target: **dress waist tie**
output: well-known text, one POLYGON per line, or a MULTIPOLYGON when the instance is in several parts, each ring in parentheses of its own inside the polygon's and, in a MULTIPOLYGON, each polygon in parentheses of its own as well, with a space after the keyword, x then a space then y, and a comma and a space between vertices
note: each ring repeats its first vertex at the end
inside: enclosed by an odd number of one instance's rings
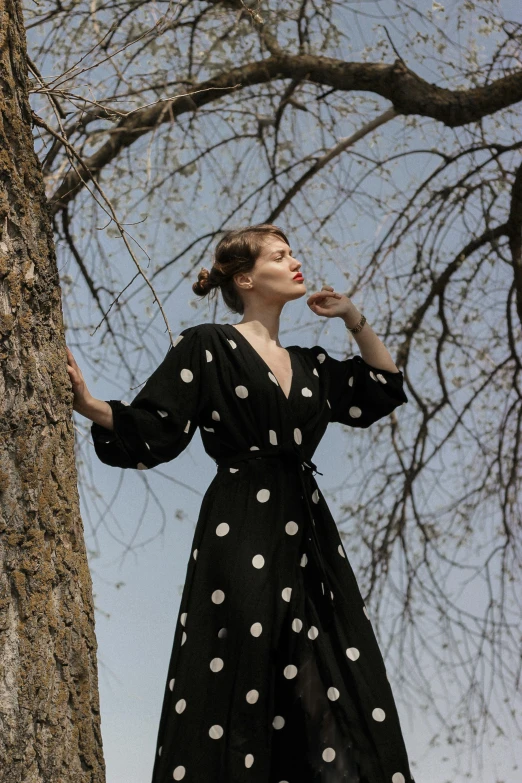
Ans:
POLYGON ((323 475, 312 461, 304 459, 299 445, 295 441, 265 448, 237 453, 230 457, 226 457, 216 460, 218 470, 230 467, 243 460, 266 458, 280 458, 296 466, 306 510, 306 528, 305 533, 309 534, 311 543, 310 552, 310 557, 321 578, 322 584, 321 593, 317 594, 324 613, 320 613, 323 628, 327 630, 333 622, 335 603, 323 556, 320 542, 313 516, 308 478, 315 473, 323 475))

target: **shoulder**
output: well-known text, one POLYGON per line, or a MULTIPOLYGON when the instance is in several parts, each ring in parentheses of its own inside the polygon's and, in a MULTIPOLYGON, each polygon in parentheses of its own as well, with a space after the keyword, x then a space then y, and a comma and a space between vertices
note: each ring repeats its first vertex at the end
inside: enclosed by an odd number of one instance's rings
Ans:
POLYGON ((214 325, 210 323, 203 323, 189 326, 179 329, 177 333, 174 333, 171 344, 171 348, 183 343, 199 341, 202 338, 212 335, 214 330, 212 328, 214 325))
POLYGON ((290 346, 290 349, 298 351, 302 356, 315 364, 323 364, 327 358, 329 358, 328 352, 322 346, 318 345, 309 347, 296 345, 297 346, 290 346))
POLYGON ((202 323, 185 327, 173 334, 172 339, 168 347, 168 355, 179 355, 189 353, 200 353, 207 356, 207 361, 212 361, 208 357, 208 349, 219 351, 223 340, 226 336, 224 331, 219 324, 211 323, 202 323))
POLYGON ((179 335, 188 336, 196 336, 204 337, 208 336, 210 337, 219 333, 221 329, 221 324, 210 322, 206 322, 183 328, 179 333, 179 335))

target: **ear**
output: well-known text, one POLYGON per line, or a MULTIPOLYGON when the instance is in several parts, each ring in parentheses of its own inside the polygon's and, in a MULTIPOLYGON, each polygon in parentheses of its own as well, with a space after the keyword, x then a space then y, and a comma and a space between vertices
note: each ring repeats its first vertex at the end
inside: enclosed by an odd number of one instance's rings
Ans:
POLYGON ((247 288, 252 284, 252 279, 250 275, 246 273, 239 273, 235 275, 234 274, 233 279, 237 285, 240 289, 247 288))

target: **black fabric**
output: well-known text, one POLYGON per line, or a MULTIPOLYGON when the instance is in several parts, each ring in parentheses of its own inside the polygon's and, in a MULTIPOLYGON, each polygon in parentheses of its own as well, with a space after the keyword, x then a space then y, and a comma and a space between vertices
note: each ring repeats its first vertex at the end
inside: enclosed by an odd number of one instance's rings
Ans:
POLYGON ((185 449, 199 426, 204 448, 219 468, 202 499, 175 630, 154 759, 152 783, 180 780, 197 783, 413 783, 395 703, 371 622, 334 520, 317 483, 312 457, 330 422, 366 428, 407 402, 402 375, 370 366, 359 356, 337 361, 322 347, 289 346, 293 375, 288 400, 266 362, 235 326, 210 323, 184 329, 163 361, 130 404, 110 399, 114 415, 114 431, 93 424, 91 430, 97 456, 108 465, 145 470, 175 458, 185 449))

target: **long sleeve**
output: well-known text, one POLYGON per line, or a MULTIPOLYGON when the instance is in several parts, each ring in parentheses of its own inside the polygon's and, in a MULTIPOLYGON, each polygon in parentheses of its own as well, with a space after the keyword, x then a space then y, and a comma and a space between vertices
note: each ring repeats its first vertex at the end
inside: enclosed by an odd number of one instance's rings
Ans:
POLYGON ((328 387, 327 397, 331 408, 331 422, 338 422, 352 427, 365 428, 387 415, 400 405, 409 402, 403 387, 404 379, 402 371, 394 372, 374 367, 365 362, 359 354, 341 361, 330 356, 326 350, 319 345, 313 349, 317 359, 326 372, 328 387))
POLYGON ((113 411, 114 430, 109 430, 96 423, 92 423, 91 430, 95 451, 99 459, 106 464, 122 468, 147 469, 175 458, 188 446, 197 428, 199 415, 203 401, 204 379, 203 375, 204 359, 204 349, 197 325, 182 330, 174 346, 170 346, 166 356, 130 404, 117 400, 107 400, 113 411))

